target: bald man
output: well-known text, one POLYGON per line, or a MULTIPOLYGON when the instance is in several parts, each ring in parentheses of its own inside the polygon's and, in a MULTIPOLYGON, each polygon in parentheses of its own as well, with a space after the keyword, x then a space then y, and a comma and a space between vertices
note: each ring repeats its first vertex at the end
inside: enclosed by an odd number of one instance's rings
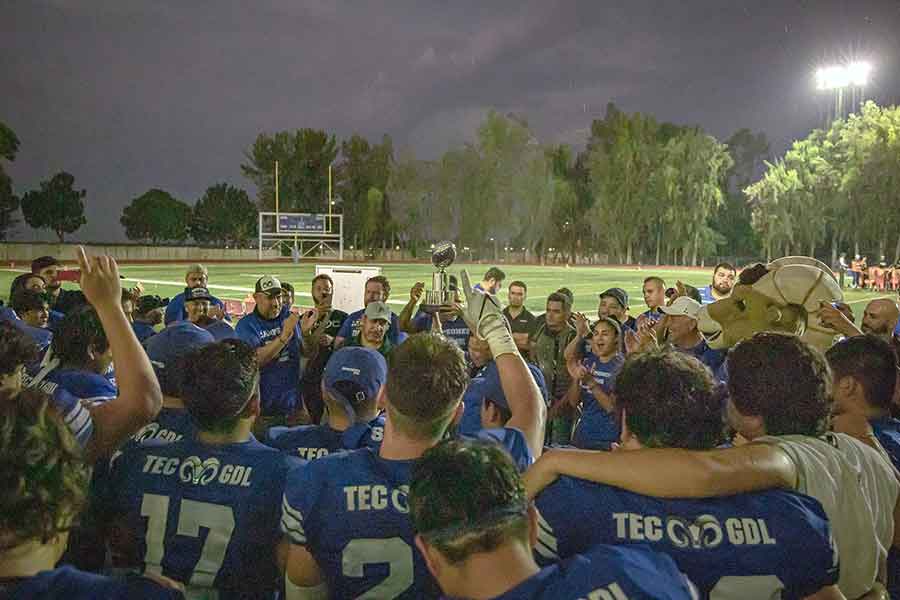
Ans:
POLYGON ((890 341, 894 331, 897 326, 900 319, 900 310, 896 301, 885 298, 872 300, 865 308, 861 329, 864 333, 874 335, 886 340, 890 341))

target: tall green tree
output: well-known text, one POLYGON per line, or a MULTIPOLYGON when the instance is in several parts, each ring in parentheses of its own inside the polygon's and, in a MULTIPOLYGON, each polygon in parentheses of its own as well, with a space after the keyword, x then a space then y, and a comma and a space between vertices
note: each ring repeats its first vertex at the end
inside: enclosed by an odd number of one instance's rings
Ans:
POLYGON ((275 161, 279 161, 279 211, 284 212, 297 212, 320 213, 327 212, 328 168, 336 159, 338 152, 336 138, 324 131, 306 128, 293 131, 284 131, 273 134, 260 134, 245 154, 246 162, 241 165, 241 172, 257 186, 257 201, 261 210, 271 211, 275 209, 275 161))
MULTIPOLYGON (((12 181, 5 171, 3 163, 0 161, 0 240, 5 240, 7 231, 18 221, 13 216, 19 207, 19 199, 13 192, 12 181)), ((0 158, 12 162, 15 158, 19 145, 19 140, 13 131, 0 121, 0 158)))
POLYGON ((87 191, 74 189, 74 177, 66 172, 59 172, 49 180, 41 181, 39 189, 27 192, 20 203, 25 221, 31 228, 52 230, 57 236, 60 243, 64 242, 65 235, 77 231, 86 221, 84 214, 84 199, 87 191))
POLYGON ((380 144, 372 144, 361 136, 354 134, 350 139, 342 142, 340 146, 340 160, 335 169, 335 187, 341 203, 341 210, 344 215, 345 235, 364 239, 364 245, 371 246, 380 240, 384 246, 392 231, 390 219, 389 198, 386 192, 394 157, 393 144, 390 136, 384 135, 380 144), (370 204, 370 192, 373 188, 379 191, 382 204, 373 215, 370 204), (370 230, 370 219, 374 219, 376 229, 370 230))
POLYGON ((120 222, 125 228, 126 236, 131 240, 148 241, 155 244, 165 241, 184 241, 188 236, 190 231, 192 210, 189 205, 175 198, 167 192, 154 188, 135 198, 131 202, 124 210, 120 222))
POLYGON ((245 191, 224 183, 218 183, 208 188, 201 199, 195 204, 191 215, 190 230, 192 238, 202 243, 214 243, 222 245, 244 246, 256 233, 258 226, 258 210, 245 191))

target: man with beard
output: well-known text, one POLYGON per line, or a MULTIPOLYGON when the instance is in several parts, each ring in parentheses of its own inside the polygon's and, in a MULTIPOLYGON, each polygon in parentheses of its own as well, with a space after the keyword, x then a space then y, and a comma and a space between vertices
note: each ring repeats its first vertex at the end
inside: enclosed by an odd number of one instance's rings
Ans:
POLYGON ((260 393, 262 417, 257 421, 257 429, 261 434, 270 425, 283 425, 300 406, 298 395, 300 349, 299 315, 292 313, 284 314, 281 310, 281 282, 273 276, 263 276, 256 282, 254 297, 256 303, 254 311, 240 320, 236 328, 237 337, 255 348, 260 370, 260 393))
POLYGON ((332 307, 334 285, 330 275, 320 274, 312 278, 311 293, 316 308, 304 314, 301 323, 301 331, 303 338, 303 353, 307 360, 300 384, 303 401, 313 424, 321 422, 324 407, 321 389, 321 383, 324 370, 333 351, 335 338, 348 314, 332 307))
POLYGON ((861 328, 864 334, 874 335, 886 341, 890 341, 897 326, 900 319, 900 309, 895 301, 885 298, 881 298, 870 301, 865 309, 861 328))
POLYGON ((528 339, 536 324, 536 316, 525 307, 527 292, 527 285, 522 281, 512 281, 508 288, 508 306, 504 309, 503 313, 510 325, 513 336, 520 351, 524 357, 528 357, 528 339))
POLYGON ((729 296, 736 281, 736 268, 726 261, 715 266, 711 285, 699 290, 703 305, 708 304, 729 296))
POLYGON ((59 272, 63 270, 61 262, 52 256, 43 256, 31 261, 31 273, 43 278, 46 284, 46 290, 51 310, 50 325, 55 326, 62 318, 67 308, 73 308, 85 303, 83 295, 80 291, 62 289, 62 283, 59 277, 59 272))

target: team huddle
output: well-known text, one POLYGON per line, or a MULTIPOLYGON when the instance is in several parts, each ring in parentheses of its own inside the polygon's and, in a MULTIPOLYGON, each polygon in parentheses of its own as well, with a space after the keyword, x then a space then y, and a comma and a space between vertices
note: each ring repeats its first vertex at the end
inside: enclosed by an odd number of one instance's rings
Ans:
POLYGON ((209 290, 206 268, 191 266, 183 293, 168 301, 122 289, 115 260, 79 254, 81 295, 60 288, 57 262, 41 259, 14 284, 13 307, 0 316, 0 598, 272 598, 674 599, 722 600, 900 598, 900 437, 896 302, 880 299, 857 327, 832 273, 808 258, 738 269, 717 264, 710 287, 698 289, 648 276, 641 290, 648 310, 632 317, 624 288, 600 291, 596 316, 573 312, 573 294, 564 287, 549 295, 541 316, 526 310, 527 282, 509 282, 507 307, 497 300, 506 274, 493 267, 474 286, 465 270, 451 285, 457 298, 432 314, 421 309, 424 286, 416 283, 399 315, 391 312, 389 279, 378 275, 365 283, 364 308, 349 315, 332 307, 333 281, 321 274, 310 282, 313 309, 297 310, 293 286, 268 275, 255 282, 252 311, 237 320, 209 290))

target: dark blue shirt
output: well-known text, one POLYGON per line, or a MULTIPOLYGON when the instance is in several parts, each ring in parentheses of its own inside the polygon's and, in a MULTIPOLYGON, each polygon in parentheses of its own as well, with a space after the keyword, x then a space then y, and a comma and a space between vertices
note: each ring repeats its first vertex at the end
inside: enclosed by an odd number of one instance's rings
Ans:
POLYGON ((135 576, 123 578, 112 578, 77 570, 69 566, 64 566, 53 570, 41 572, 31 577, 12 580, 0 580, 0 596, 5 600, 25 600, 59 598, 70 600, 94 600, 98 599, 119 600, 128 600, 138 598, 148 600, 161 600, 178 599, 183 597, 179 591, 165 588, 147 578, 135 576))
MULTIPOLYGON (((464 353, 467 352, 470 333, 468 326, 462 317, 456 316, 452 319, 441 323, 443 335, 453 341, 464 353)), ((433 316, 420 311, 415 317, 412 322, 412 327, 416 332, 425 331, 431 331, 433 324, 433 316)))
POLYGON ((726 354, 726 350, 715 350, 710 348, 706 340, 701 340, 698 344, 691 348, 687 349, 676 348, 681 351, 692 355, 705 365, 715 374, 720 373, 720 368, 725 360, 726 354))
POLYGON ((539 494, 535 501, 540 514, 538 542, 535 548, 536 559, 543 563, 564 559, 598 544, 648 544, 658 551, 668 554, 697 587, 703 599, 714 600, 720 597, 753 600, 780 596, 786 600, 798 600, 838 581, 839 563, 827 518, 820 503, 813 498, 792 492, 772 491, 699 500, 659 499, 631 493, 614 487, 563 477, 539 494))
MULTIPOLYGON (((262 410, 263 415, 283 415, 293 413, 298 405, 298 390, 300 371, 299 367, 301 335, 299 324, 294 327, 294 335, 274 359, 260 369, 261 377, 260 386, 262 410)), ((282 314, 273 319, 264 319, 255 311, 240 320, 235 330, 238 338, 257 349, 277 338, 282 332, 282 327, 287 316, 282 314)))
MULTIPOLYGON (((186 320, 188 315, 185 309, 184 291, 171 299, 165 311, 164 322, 166 326, 172 322, 186 320)), ((225 311, 225 305, 221 300, 211 295, 211 304, 221 309, 226 319, 230 321, 230 317, 225 311)))
POLYGON ((276 426, 269 429, 264 443, 272 447, 295 455, 302 459, 309 460, 323 457, 333 453, 345 450, 354 450, 366 447, 379 450, 384 434, 384 416, 379 416, 368 423, 359 423, 343 431, 338 431, 326 425, 314 425, 290 427, 276 426))
POLYGON ((145 442, 130 452, 124 453, 112 463, 108 494, 103 500, 109 515, 122 515, 126 528, 135 535, 138 555, 144 557, 145 569, 171 578, 202 591, 216 589, 220 598, 273 599, 278 589, 281 574, 275 560, 275 548, 280 538, 278 527, 279 512, 287 471, 303 462, 261 444, 252 437, 246 442, 221 445, 209 445, 187 438, 173 443, 145 442))
MULTIPOLYGON (((581 384, 582 416, 573 434, 573 445, 580 448, 608 450, 613 442, 618 442, 621 431, 615 415, 607 411, 600 405, 587 385, 581 384)), ((624 356, 616 355, 607 362, 603 362, 596 356, 589 351, 582 360, 583 366, 588 370, 604 393, 611 394, 616 376, 624 363, 624 356)))
POLYGON ((148 323, 139 321, 134 321, 132 324, 132 328, 137 338, 142 344, 148 339, 157 333, 154 327, 148 323))

